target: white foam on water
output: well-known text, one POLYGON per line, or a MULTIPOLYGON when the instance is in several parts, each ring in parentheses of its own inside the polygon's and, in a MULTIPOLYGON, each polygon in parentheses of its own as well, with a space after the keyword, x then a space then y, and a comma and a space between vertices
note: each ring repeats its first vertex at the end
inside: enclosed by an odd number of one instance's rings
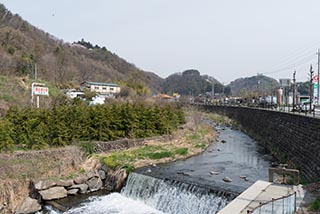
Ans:
POLYGON ((140 201, 131 199, 124 196, 118 193, 112 193, 105 196, 93 197, 89 197, 89 201, 81 204, 77 207, 67 211, 64 213, 71 214, 164 214, 164 213, 153 208, 147 205, 140 201))
POLYGON ((212 193, 201 188, 188 184, 178 182, 172 183, 159 179, 144 175, 135 173, 131 173, 128 178, 126 185, 122 190, 121 194, 129 198, 136 200, 143 201, 145 204, 167 213, 174 214, 206 214, 210 213, 215 214, 229 203, 229 199, 223 195, 212 193))

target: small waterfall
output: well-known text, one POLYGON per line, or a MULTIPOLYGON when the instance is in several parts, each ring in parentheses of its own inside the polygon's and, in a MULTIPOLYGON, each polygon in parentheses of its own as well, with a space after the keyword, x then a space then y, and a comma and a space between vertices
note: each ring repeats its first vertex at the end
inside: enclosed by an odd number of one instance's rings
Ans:
POLYGON ((131 173, 128 178, 126 186, 122 189, 121 194, 131 199, 142 201, 147 205, 153 207, 166 213, 175 214, 195 214, 193 213, 201 214, 216 213, 228 204, 232 198, 228 195, 220 191, 215 191, 180 182, 167 180, 163 180, 136 173, 131 173))

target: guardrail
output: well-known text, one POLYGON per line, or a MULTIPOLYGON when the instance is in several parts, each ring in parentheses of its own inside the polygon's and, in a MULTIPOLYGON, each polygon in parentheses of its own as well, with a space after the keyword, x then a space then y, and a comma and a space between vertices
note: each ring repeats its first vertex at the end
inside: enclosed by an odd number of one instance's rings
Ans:
POLYGON ((271 199, 273 200, 264 203, 260 203, 257 207, 250 211, 251 210, 247 210, 247 213, 250 214, 274 214, 278 213, 285 214, 291 214, 296 213, 296 192, 295 192, 285 196, 275 199, 271 199))

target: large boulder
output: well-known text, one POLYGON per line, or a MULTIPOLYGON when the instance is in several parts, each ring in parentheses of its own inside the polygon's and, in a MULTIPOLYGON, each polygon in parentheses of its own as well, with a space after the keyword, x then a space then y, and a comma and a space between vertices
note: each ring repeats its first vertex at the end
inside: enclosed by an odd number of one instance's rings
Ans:
POLYGON ((81 190, 77 189, 69 189, 67 192, 68 195, 74 195, 79 194, 77 193, 81 190))
POLYGON ((53 181, 46 180, 44 181, 40 181, 35 184, 35 189, 38 190, 44 190, 48 189, 57 185, 57 183, 53 181))
POLYGON ((76 184, 81 184, 85 183, 88 179, 88 177, 86 176, 79 176, 75 178, 74 178, 73 182, 76 184))
POLYGON ((62 198, 67 197, 67 190, 63 187, 52 187, 52 188, 45 190, 39 191, 40 195, 41 195, 43 200, 50 200, 62 198))
POLYGON ((57 184, 57 186, 69 187, 73 185, 74 184, 73 180, 60 180, 56 182, 57 184))
POLYGON ((91 192, 96 191, 101 189, 103 185, 102 180, 101 181, 100 177, 93 177, 86 182, 89 188, 89 189, 91 192))
POLYGON ((103 170, 98 170, 99 177, 103 180, 106 179, 106 172, 103 170))
POLYGON ((29 197, 26 197, 20 206, 19 205, 15 213, 16 214, 24 214, 35 213, 41 210, 41 206, 36 199, 33 199, 29 197))
POLYGON ((68 188, 68 190, 77 189, 79 190, 81 194, 82 194, 86 193, 88 189, 88 185, 86 184, 78 184, 76 185, 72 185, 72 186, 68 188))

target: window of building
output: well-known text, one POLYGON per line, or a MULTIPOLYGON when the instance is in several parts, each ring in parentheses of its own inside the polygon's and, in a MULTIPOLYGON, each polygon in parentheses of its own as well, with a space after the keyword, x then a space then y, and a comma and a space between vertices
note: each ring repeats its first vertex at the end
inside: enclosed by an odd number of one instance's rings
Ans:
POLYGON ((101 88, 104 90, 107 90, 107 88, 105 87, 101 88))
POLYGON ((97 86, 94 87, 95 90, 99 90, 99 87, 97 86))
POLYGON ((113 91, 114 89, 115 88, 110 88, 110 91, 113 91))

